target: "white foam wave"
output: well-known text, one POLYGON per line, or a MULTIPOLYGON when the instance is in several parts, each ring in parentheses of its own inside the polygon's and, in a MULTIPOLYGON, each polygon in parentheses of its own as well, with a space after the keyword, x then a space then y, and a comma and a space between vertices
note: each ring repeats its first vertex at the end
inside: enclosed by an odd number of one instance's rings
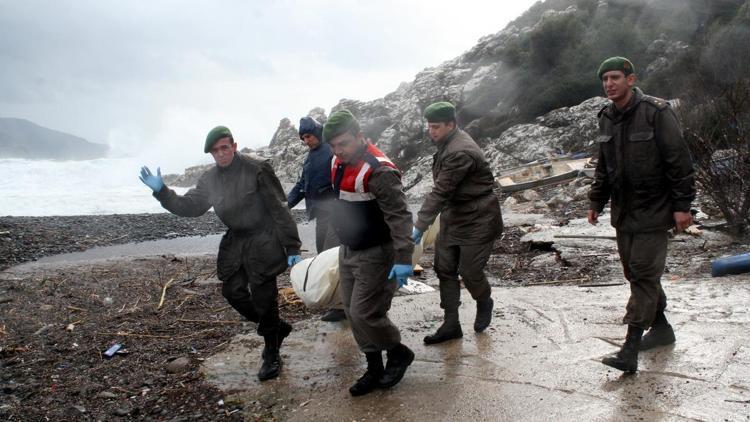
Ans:
MULTIPOLYGON (((0 216, 30 216, 159 213, 165 211, 153 197, 149 188, 142 184, 138 178, 140 167, 146 163, 134 158, 105 158, 96 160, 78 161, 63 161, 7 159, 0 159, 0 216)), ((177 193, 183 193, 188 189, 176 188, 177 193)))

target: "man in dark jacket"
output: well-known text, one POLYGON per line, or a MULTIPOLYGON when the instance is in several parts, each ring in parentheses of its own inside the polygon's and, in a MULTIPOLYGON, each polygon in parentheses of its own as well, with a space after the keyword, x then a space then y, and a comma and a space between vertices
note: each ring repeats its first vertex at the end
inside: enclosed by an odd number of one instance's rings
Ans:
POLYGON ((444 321, 435 334, 424 337, 425 344, 434 344, 464 336, 459 321, 460 290, 459 275, 478 306, 473 328, 477 334, 485 330, 491 322, 493 303, 490 286, 484 272, 495 239, 502 233, 503 226, 498 197, 493 193, 494 178, 482 151, 470 136, 457 127, 455 106, 448 102, 438 102, 427 107, 424 114, 427 121, 430 136, 437 146, 438 151, 433 157, 432 171, 434 183, 432 191, 427 195, 418 214, 413 233, 414 243, 420 242, 423 232, 441 215, 440 229, 435 246, 434 267, 440 282, 440 305, 444 310, 444 321))
MULTIPOLYGON (((290 209, 304 199, 309 219, 316 220, 316 253, 338 246, 340 243, 330 223, 331 208, 333 199, 333 189, 331 179, 331 167, 333 155, 330 145, 322 142, 322 136, 323 126, 310 116, 300 118, 299 133, 300 138, 310 150, 303 164, 303 169, 299 179, 286 198, 290 209)), ((330 309, 321 319, 326 322, 339 321, 346 318, 343 309, 330 309)))
POLYGON ((602 360, 604 364, 626 372, 636 372, 639 351, 675 342, 674 332, 665 317, 666 299, 660 280, 665 266, 668 236, 667 230, 674 226, 678 232, 692 224, 690 205, 695 196, 694 175, 692 161, 678 121, 669 104, 661 99, 645 95, 635 85, 636 77, 632 63, 624 57, 613 57, 603 61, 597 74, 611 103, 599 112, 599 155, 594 182, 589 193, 590 205, 588 221, 595 225, 606 203, 611 200, 611 223, 616 229, 618 249, 625 276, 630 283, 631 292, 623 322, 628 325, 625 342, 619 352, 602 360), (644 330, 650 329, 648 333, 642 337, 644 330))
POLYGON ((400 172, 388 158, 373 145, 366 141, 357 121, 349 111, 341 110, 331 114, 324 127, 323 138, 333 149, 336 159, 332 167, 332 177, 336 199, 334 205, 332 222, 342 244, 339 253, 340 290, 347 318, 350 322, 354 338, 367 359, 367 372, 348 390, 355 396, 366 394, 377 388, 390 388, 399 382, 414 358, 414 353, 401 342, 399 330, 387 316, 396 289, 407 282, 407 277, 412 274, 411 260, 414 246, 410 238, 412 220, 402 187, 400 172), (388 355, 387 365, 383 366, 382 351, 388 355))
POLYGON ((213 207, 218 217, 229 228, 220 243, 217 261, 217 276, 223 282, 222 293, 230 304, 243 316, 257 324, 257 332, 266 340, 262 356, 263 362, 258 374, 261 381, 277 377, 282 365, 279 348, 292 329, 291 325, 279 318, 276 277, 300 260, 300 241, 295 223, 285 202, 284 192, 269 163, 237 153, 237 146, 228 128, 220 126, 210 131, 205 141, 204 152, 212 154, 216 164, 199 178, 196 186, 181 196, 163 184, 159 168, 154 176, 147 167, 142 167, 140 179, 151 188, 163 207, 174 214, 186 217, 198 217, 213 207))

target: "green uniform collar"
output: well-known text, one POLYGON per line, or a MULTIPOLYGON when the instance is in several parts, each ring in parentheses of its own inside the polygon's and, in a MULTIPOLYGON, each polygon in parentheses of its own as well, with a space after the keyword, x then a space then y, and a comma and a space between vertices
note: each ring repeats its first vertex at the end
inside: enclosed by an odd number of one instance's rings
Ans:
POLYGON ((439 151, 440 151, 444 150, 449 142, 454 139, 456 135, 460 129, 457 126, 441 140, 435 142, 439 151))

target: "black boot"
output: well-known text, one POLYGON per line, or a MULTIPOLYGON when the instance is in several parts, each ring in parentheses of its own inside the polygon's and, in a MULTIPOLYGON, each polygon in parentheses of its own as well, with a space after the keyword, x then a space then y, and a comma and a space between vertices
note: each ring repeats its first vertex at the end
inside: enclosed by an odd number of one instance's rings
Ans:
POLYGON ((366 352, 367 366, 367 370, 364 375, 357 380, 355 384, 350 387, 349 391, 352 396, 360 396, 368 393, 379 387, 380 387, 379 380, 384 371, 382 356, 382 352, 366 352))
POLYGON ((287 322, 283 320, 281 320, 279 324, 279 329, 277 339, 277 347, 280 348, 285 338, 290 334, 292 330, 292 326, 287 322))
POLYGON ((477 301, 476 305, 477 309, 474 325, 474 329, 476 333, 480 333, 484 331, 489 325, 491 321, 492 317, 492 312, 494 303, 491 297, 483 301, 477 301))
POLYGON ((395 386, 403 377, 408 367, 413 361, 415 356, 412 350, 411 350, 400 342, 397 346, 387 351, 387 361, 384 373, 379 382, 381 388, 389 388, 395 386))
POLYGON ((258 378, 260 381, 264 381, 278 377, 282 366, 282 361, 279 352, 279 337, 277 332, 273 334, 264 336, 265 344, 262 354, 263 361, 260 369, 258 373, 258 378))
POLYGON ((332 308, 324 314, 321 318, 322 321, 329 322, 334 322, 341 321, 346 319, 345 313, 343 309, 338 309, 332 308))
POLYGON ((640 350, 647 350, 662 346, 673 344, 676 340, 674 332, 671 325, 667 321, 663 311, 658 312, 653 324, 649 331, 643 336, 641 341, 640 350))
POLYGON ((612 355, 602 359, 602 363, 606 365, 620 370, 624 372, 632 373, 637 371, 638 357, 640 346, 641 337, 644 329, 629 325, 625 342, 620 351, 612 355))
POLYGON ((439 327, 435 334, 429 335, 424 337, 424 343, 428 345, 435 344, 454 339, 461 338, 463 335, 458 316, 458 310, 446 310, 445 312, 443 324, 439 327))

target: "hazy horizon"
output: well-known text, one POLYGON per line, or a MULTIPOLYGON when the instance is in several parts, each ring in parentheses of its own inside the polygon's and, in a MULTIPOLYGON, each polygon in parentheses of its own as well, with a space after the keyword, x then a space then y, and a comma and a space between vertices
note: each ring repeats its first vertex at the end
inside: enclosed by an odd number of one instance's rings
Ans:
POLYGON ((210 128, 221 123, 231 128, 241 147, 257 148, 268 144, 281 118, 297 119, 316 106, 328 110, 342 98, 369 100, 385 96, 425 68, 436 66, 465 52, 483 36, 498 32, 536 1, 527 0, 505 4, 481 0, 470 0, 461 3, 423 0, 402 3, 392 0, 365 5, 341 0, 280 1, 271 3, 227 0, 216 3, 164 1, 148 3, 107 0, 0 2, 0 50, 4 58, 0 73, 0 116, 24 119, 95 142, 109 144, 115 152, 143 156, 173 168, 207 161, 202 152, 202 139, 210 128))

